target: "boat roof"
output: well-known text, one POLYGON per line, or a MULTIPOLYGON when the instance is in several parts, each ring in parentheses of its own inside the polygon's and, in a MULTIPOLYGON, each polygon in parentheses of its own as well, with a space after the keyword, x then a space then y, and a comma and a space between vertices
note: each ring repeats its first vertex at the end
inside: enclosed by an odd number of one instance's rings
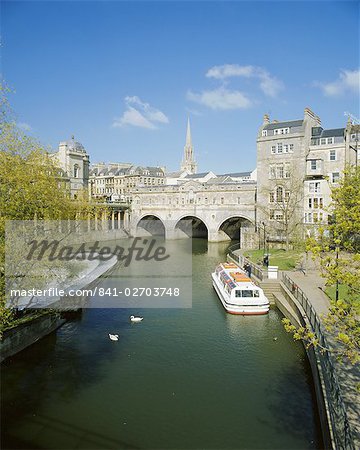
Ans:
POLYGON ((259 288, 252 281, 244 271, 239 268, 235 263, 224 262, 219 265, 229 278, 230 282, 234 284, 233 288, 237 287, 243 289, 250 289, 259 288))

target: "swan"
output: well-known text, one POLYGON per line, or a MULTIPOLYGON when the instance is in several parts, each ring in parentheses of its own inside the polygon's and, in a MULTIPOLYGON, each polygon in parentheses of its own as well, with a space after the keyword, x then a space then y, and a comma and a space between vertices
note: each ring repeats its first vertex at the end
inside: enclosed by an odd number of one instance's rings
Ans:
POLYGON ((132 315, 131 317, 130 315, 130 321, 133 322, 141 322, 143 319, 143 317, 136 317, 132 315))
POLYGON ((118 341, 119 340, 119 336, 116 334, 109 334, 109 336, 110 340, 114 341, 118 341))

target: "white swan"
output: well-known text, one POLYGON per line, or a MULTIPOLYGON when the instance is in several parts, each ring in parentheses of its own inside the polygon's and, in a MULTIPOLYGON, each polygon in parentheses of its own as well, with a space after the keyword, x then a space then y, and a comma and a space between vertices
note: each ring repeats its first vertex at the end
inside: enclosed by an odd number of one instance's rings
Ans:
POLYGON ((143 317, 136 317, 132 315, 131 317, 130 315, 130 321, 133 322, 141 322, 143 319, 143 317))
POLYGON ((109 334, 109 336, 110 340, 114 341, 118 341, 119 340, 119 336, 116 334, 109 334))

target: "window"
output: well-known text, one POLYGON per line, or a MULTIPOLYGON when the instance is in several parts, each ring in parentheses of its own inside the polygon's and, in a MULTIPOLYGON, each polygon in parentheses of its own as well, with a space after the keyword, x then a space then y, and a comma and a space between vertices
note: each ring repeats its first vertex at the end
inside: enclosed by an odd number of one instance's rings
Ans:
POLYGON ((275 211, 274 210, 270 210, 270 218, 272 221, 275 217, 275 211))
POLYGON ((267 136, 267 130, 263 130, 262 132, 262 136, 265 137, 267 136))
POLYGON ((225 198, 221 197, 221 204, 224 204, 224 199, 225 198))
POLYGON ((271 153, 274 154, 276 153, 276 146, 274 145, 272 146, 271 147, 271 153))
POLYGON ((282 143, 278 143, 277 146, 277 153, 283 153, 282 143))
POLYGON ((271 179, 275 179, 276 177, 276 170, 274 165, 270 165, 269 167, 270 171, 269 178, 271 179))
POLYGON ((310 182, 309 185, 309 192, 312 193, 319 193, 320 191, 320 182, 310 182))
POLYGON ((285 163, 285 178, 290 178, 290 165, 289 163, 285 163))
POLYGON ((283 188, 280 186, 276 188, 276 201, 278 202, 282 202, 283 200, 283 188))
POLYGON ((287 203, 289 202, 290 198, 290 193, 291 192, 287 191, 286 190, 285 195, 284 201, 287 203))
POLYGON ((270 192, 269 197, 269 201, 270 203, 274 203, 275 199, 275 196, 273 192, 270 192))
POLYGON ((336 161, 336 150, 331 150, 329 156, 330 161, 336 161))
POLYGON ((73 172, 74 174, 74 178, 78 178, 79 176, 79 172, 80 170, 78 165, 76 164, 75 163, 73 172))
POLYGON ((289 144, 289 151, 292 152, 293 152, 294 146, 294 144, 289 144))
POLYGON ((285 134, 289 134, 290 132, 290 128, 278 128, 280 129, 275 129, 274 131, 274 135, 285 134))
POLYGON ((320 141, 321 146, 322 145, 326 145, 326 138, 321 138, 320 141))
POLYGON ((289 151, 289 145, 288 144, 284 144, 283 147, 283 151, 284 153, 288 153, 289 151))
POLYGON ((281 179, 284 178, 284 167, 282 163, 281 165, 277 165, 276 171, 277 173, 276 172, 276 177, 281 179))
POLYGON ((283 220, 283 212, 281 211, 276 211, 275 214, 275 219, 278 220, 283 220))
POLYGON ((333 137, 329 137, 328 139, 327 137, 327 144, 333 144, 334 142, 334 138, 333 137))
POLYGON ((317 160, 312 160, 310 161, 311 165, 310 163, 311 166, 311 170, 316 170, 317 168, 317 160))
POLYGON ((332 181, 332 183, 338 183, 340 177, 340 173, 338 172, 333 172, 331 177, 332 181))
POLYGON ((308 207, 311 208, 312 208, 312 198, 309 198, 308 201, 308 207))

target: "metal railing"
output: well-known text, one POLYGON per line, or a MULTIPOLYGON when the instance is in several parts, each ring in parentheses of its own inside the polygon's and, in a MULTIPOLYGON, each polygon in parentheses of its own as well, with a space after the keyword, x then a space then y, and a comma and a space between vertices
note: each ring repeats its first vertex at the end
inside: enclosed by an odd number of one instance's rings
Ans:
POLYGON ((235 253, 235 251, 240 249, 240 244, 235 244, 231 246, 230 246, 228 250, 228 254, 232 259, 238 263, 240 267, 244 267, 246 263, 250 265, 251 267, 251 273, 261 281, 262 281, 267 278, 267 272, 262 270, 260 267, 249 260, 239 253, 235 253))
MULTIPOLYGON (((355 450, 355 446, 352 436, 346 410, 341 393, 341 391, 334 365, 333 357, 329 351, 325 350, 318 351, 318 359, 321 367, 326 396, 333 435, 336 450, 355 450)), ((328 342, 324 334, 320 320, 316 312, 305 294, 287 274, 283 272, 282 279, 284 284, 301 305, 320 344, 324 348, 329 348, 328 342)))

